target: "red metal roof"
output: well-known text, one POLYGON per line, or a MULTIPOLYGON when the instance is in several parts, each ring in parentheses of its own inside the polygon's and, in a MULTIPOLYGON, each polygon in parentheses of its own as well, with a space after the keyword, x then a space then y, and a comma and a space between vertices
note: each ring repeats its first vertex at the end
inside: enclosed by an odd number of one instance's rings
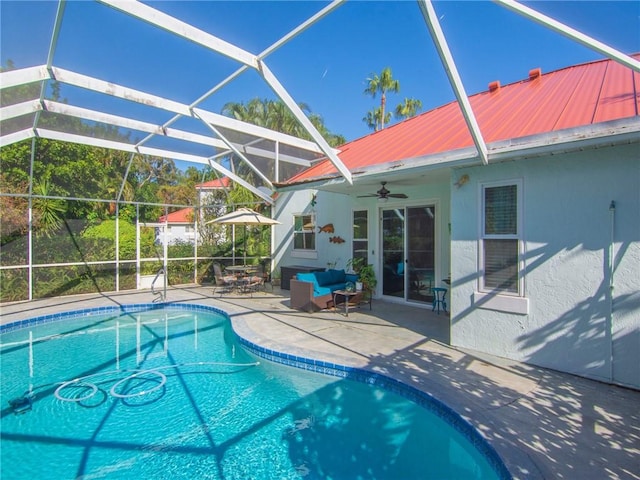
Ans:
MULTIPOLYGON (((569 67, 542 75, 534 69, 525 80, 473 95, 469 99, 484 139, 487 143, 545 133, 639 115, 640 103, 640 75, 629 68, 611 60, 603 60, 569 67)), ((355 172, 361 168, 473 146, 473 142, 457 102, 445 105, 343 145, 339 157, 350 171, 355 172)), ((320 162, 286 182, 291 184, 328 176, 335 176, 338 172, 329 160, 320 162)))
POLYGON ((198 184, 194 187, 197 189, 222 189, 230 185, 230 180, 227 176, 222 178, 213 180, 198 184))
POLYGON ((170 224, 185 223, 193 224, 194 214, 194 208, 185 208, 159 217, 158 222, 166 222, 170 224))
MULTIPOLYGON (((194 208, 185 208, 159 217, 158 222, 165 222, 165 218, 167 218, 170 224, 188 223, 189 224, 193 223, 194 215, 194 208)), ((197 189, 202 190, 211 189, 209 190, 222 189, 230 185, 231 181, 227 176, 222 178, 213 180, 198 184, 194 187, 197 189)))

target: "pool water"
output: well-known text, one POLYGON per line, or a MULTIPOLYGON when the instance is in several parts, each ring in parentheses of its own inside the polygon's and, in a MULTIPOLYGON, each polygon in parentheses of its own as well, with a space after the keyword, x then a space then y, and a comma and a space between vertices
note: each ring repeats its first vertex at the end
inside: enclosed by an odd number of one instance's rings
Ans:
POLYGON ((437 408, 415 402, 379 386, 308 371, 263 360, 241 347, 226 314, 205 309, 167 308, 127 312, 109 312, 3 330, 1 341, 2 421, 0 425, 2 479, 79 479, 184 478, 195 479, 345 479, 364 478, 387 479, 485 479, 502 478, 505 474, 462 431, 443 419, 437 408))

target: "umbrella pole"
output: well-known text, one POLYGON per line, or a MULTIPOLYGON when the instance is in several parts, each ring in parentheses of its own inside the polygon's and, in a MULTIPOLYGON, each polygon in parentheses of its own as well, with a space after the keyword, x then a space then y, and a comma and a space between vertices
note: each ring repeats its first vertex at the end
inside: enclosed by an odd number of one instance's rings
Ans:
POLYGON ((235 243, 236 235, 235 225, 232 225, 232 261, 233 265, 235 265, 236 253, 235 243))

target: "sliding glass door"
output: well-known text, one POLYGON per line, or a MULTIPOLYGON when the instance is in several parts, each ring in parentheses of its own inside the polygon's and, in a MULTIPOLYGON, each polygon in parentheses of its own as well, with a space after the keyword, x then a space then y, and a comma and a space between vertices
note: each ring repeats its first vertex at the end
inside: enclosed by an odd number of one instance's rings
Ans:
POLYGON ((404 244, 405 220, 405 213, 404 208, 394 208, 382 210, 382 226, 381 230, 382 238, 382 257, 383 261, 382 270, 382 289, 383 295, 388 296, 403 298, 405 297, 405 278, 404 274, 405 266, 404 244))
POLYGON ((401 298, 413 302, 429 303, 433 300, 431 288, 435 286, 435 229, 436 209, 434 205, 424 205, 407 207, 383 209, 381 230, 382 234, 382 293, 386 296, 401 298))
POLYGON ((435 271, 435 207, 431 206, 407 207, 407 240, 406 261, 408 273, 408 282, 407 299, 411 301, 426 302, 432 302, 433 298, 431 289, 434 285, 435 271))

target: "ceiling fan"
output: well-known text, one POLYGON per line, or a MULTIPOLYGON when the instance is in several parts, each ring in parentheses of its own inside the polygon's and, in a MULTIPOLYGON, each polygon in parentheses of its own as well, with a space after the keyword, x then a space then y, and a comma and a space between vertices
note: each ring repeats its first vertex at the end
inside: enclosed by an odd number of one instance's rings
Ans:
POLYGON ((385 186, 387 182, 383 180, 381 188, 374 194, 365 195, 359 196, 359 198, 366 197, 377 197, 381 200, 386 200, 390 198, 401 198, 403 199, 408 198, 406 194, 400 193, 395 194, 390 192, 385 186))

